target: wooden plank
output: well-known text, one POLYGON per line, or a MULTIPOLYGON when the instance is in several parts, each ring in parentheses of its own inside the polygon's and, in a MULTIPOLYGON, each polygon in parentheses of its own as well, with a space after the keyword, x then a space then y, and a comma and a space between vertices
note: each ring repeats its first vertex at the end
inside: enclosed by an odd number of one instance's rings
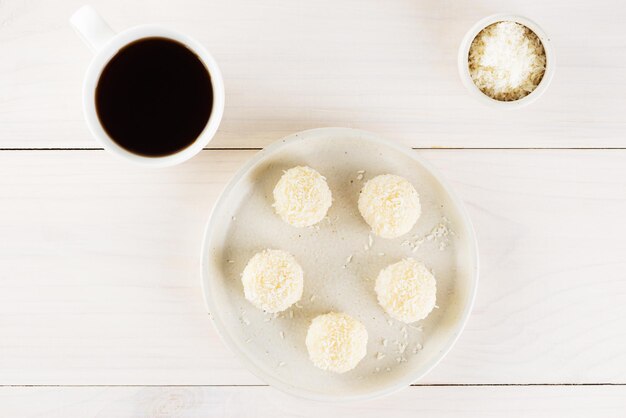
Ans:
MULTIPOLYGON (((414 147, 626 147, 626 120, 622 117, 626 101, 626 50, 623 46, 623 22, 626 17, 626 8, 620 0, 597 0, 591 7, 588 0, 552 1, 481 0, 461 5, 450 1, 420 2, 401 0, 386 5, 374 0, 321 0, 313 2, 234 0, 227 1, 185 0, 138 1, 96 0, 92 2, 113 27, 120 30, 142 23, 161 23, 195 36, 214 54, 224 72, 228 102, 222 126, 211 147, 261 147, 295 131, 324 126, 347 126, 371 130, 414 147), (479 104, 465 92, 457 74, 456 51, 465 32, 481 17, 509 10, 536 20, 551 36, 559 63, 553 84, 543 99, 526 109, 504 113, 479 104)), ((88 132, 81 114, 81 83, 91 55, 71 29, 67 19, 82 2, 68 0, 52 2, 9 0, 0 4, 0 148, 65 147, 99 147, 88 132)))
POLYGON ((622 418, 626 405, 626 386, 539 386, 527 387, 505 386, 501 387, 411 387, 389 397, 365 402, 339 403, 318 403, 292 398, 268 387, 100 387, 46 388, 0 388, 0 415, 10 417, 82 418, 99 417, 116 418, 159 417, 201 418, 230 416, 243 417, 260 417, 293 416, 302 417, 341 416, 378 417, 382 416, 413 417, 421 413, 433 418, 456 417, 514 417, 552 418, 557 416, 576 417, 622 418))
MULTIPOLYGON (((0 151, 0 385, 177 384, 260 384, 221 343, 207 316, 200 289, 200 243, 211 206, 226 182, 254 151, 205 151, 185 165, 169 169, 148 170, 115 160, 103 151, 0 151)), ((422 382, 429 383, 626 383, 626 331, 624 327, 626 286, 623 251, 626 244, 626 164, 626 150, 556 151, 433 150, 420 152, 447 177, 469 208, 478 234, 482 269, 476 308, 454 351, 422 382)))

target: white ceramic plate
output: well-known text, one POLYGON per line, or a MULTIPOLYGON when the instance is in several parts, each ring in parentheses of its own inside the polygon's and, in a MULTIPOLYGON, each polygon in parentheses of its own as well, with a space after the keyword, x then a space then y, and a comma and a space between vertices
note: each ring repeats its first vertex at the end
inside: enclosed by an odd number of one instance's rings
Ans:
POLYGON ((225 189, 215 206, 206 229, 202 257, 203 290, 214 324, 226 343, 258 377, 275 387, 297 396, 320 400, 364 399, 387 394, 411 384, 431 370, 448 352, 460 334, 471 311, 478 279, 478 260, 475 236, 469 219, 461 203, 428 165, 417 156, 417 151, 395 145, 367 132, 341 128, 324 128, 297 133, 279 141, 260 152, 240 170, 225 189), (357 210, 359 190, 366 180, 383 173, 398 174, 408 179, 418 190, 422 205, 422 216, 411 232, 400 238, 389 240, 374 237, 371 248, 369 242, 370 231, 357 210), (305 273, 304 293, 299 305, 277 316, 263 313, 244 299, 240 275, 248 260, 257 252, 267 248, 288 250, 297 258, 305 273), (416 257, 432 269, 437 279, 437 308, 425 320, 409 325, 390 319, 378 305, 374 289, 375 278, 381 268, 409 256, 416 257), (367 328, 369 335, 367 356, 351 371, 341 375, 319 370, 309 360, 305 344, 306 331, 312 318, 330 311, 343 311, 359 319, 367 328), (283 171, 297 165, 310 165, 325 176, 332 191, 334 200, 327 217, 319 226, 301 229, 288 226, 272 211, 272 191, 283 171))

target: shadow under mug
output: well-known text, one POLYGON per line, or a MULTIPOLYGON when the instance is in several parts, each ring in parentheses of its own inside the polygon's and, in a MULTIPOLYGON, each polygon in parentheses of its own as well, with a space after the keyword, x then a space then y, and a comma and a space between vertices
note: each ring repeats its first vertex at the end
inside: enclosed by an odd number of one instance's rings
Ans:
POLYGON ((178 32, 155 25, 143 25, 134 27, 118 33, 114 32, 100 16, 93 7, 86 5, 77 10, 70 19, 70 23, 86 44, 91 48, 95 55, 88 68, 83 85, 83 109, 88 127, 94 137, 110 152, 129 161, 145 166, 162 167, 175 165, 183 162, 193 157, 205 147, 215 135, 223 115, 225 96, 222 76, 215 60, 199 42, 178 32), (159 37, 171 39, 184 45, 190 50, 197 55, 206 68, 210 76, 213 92, 213 102, 210 116, 203 130, 193 143, 178 152, 164 156, 152 157, 144 156, 133 153, 118 145, 107 133, 101 124, 97 114, 95 100, 96 90, 101 73, 107 64, 123 47, 137 40, 151 37, 159 37))

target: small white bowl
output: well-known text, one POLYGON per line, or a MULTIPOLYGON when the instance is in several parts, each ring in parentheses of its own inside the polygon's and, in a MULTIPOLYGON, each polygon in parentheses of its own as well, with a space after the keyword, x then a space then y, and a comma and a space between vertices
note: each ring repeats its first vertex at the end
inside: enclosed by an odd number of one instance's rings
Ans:
POLYGON ((535 22, 523 17, 511 14, 495 14, 480 20, 468 31, 461 43, 458 55, 458 67, 461 80, 472 96, 483 103, 496 108, 507 109, 517 109, 525 106, 537 100, 547 89, 553 77, 555 70, 556 60, 549 37, 546 34, 535 22), (512 101, 502 101, 491 98, 480 90, 474 83, 469 72, 468 57, 471 44, 480 31, 493 24, 502 21, 512 21, 524 25, 534 32, 542 42, 545 51, 546 59, 546 69, 543 77, 536 89, 526 96, 518 100, 512 101))

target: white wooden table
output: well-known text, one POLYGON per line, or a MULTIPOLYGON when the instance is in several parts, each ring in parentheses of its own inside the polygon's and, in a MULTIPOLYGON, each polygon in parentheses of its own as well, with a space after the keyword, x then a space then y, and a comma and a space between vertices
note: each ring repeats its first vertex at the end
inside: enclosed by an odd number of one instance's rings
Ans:
POLYGON ((222 126, 211 147, 189 162, 175 168, 154 170, 135 167, 111 157, 91 139, 81 114, 81 81, 91 55, 68 25, 68 17, 84 0, 0 1, 0 393, 0 417, 207 417, 240 416, 477 417, 623 417, 626 413, 626 57, 626 7, 621 0, 478 0, 471 2, 420 0, 260 0, 93 1, 94 5, 115 29, 123 29, 141 23, 160 23, 184 31, 202 41, 222 65, 228 100, 222 126), (260 148, 291 132, 320 126, 345 126, 366 129, 412 147, 439 169, 465 201, 477 229, 481 255, 481 282, 474 312, 456 347, 428 377, 394 396, 365 403, 329 405, 295 400, 268 387, 248 372, 221 343, 207 315, 200 290, 200 244, 205 221, 218 194, 235 171, 260 148), (537 103, 521 111, 501 112, 479 105, 464 90, 456 72, 456 49, 466 30, 479 18, 507 10, 535 19, 551 35, 559 61, 552 87, 537 103))

